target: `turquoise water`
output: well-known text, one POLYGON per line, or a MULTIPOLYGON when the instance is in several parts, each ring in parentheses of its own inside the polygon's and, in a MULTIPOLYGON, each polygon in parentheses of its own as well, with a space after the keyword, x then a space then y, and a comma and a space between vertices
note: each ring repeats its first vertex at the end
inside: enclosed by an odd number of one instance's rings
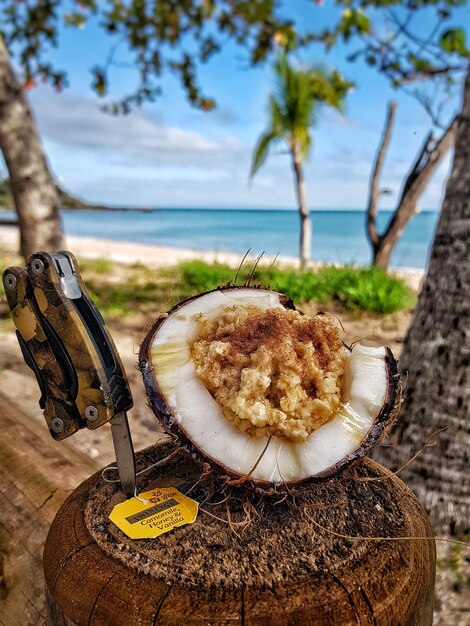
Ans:
MULTIPOLYGON (((98 211, 94 212, 64 211, 65 233, 123 241, 214 251, 231 251, 243 253, 250 248, 254 254, 263 251, 270 255, 298 256, 299 219, 296 211, 272 210, 243 210, 159 209, 151 213, 98 211)), ((315 210, 311 212, 312 222, 312 258, 320 262, 365 264, 370 261, 370 249, 364 233, 364 212, 352 210, 315 210)), ((424 268, 438 216, 437 212, 423 211, 410 221, 392 256, 392 266, 424 268)), ((382 229, 390 217, 390 212, 384 211, 379 214, 379 225, 382 229)))
MULTIPOLYGON (((299 220, 296 211, 172 209, 160 209, 152 213, 110 212, 86 212, 64 211, 64 223, 66 232, 70 234, 98 237, 115 240, 214 251, 231 251, 243 253, 250 248, 255 254, 264 251, 270 255, 298 256, 299 220)), ((370 261, 370 249, 364 234, 364 211, 326 211, 312 211, 312 259, 323 262, 365 264, 370 261)), ((392 266, 424 268, 437 220, 438 214, 432 211, 419 213, 408 225, 392 256, 392 266)), ((379 227, 383 228, 392 214, 384 211, 379 214, 379 227)))

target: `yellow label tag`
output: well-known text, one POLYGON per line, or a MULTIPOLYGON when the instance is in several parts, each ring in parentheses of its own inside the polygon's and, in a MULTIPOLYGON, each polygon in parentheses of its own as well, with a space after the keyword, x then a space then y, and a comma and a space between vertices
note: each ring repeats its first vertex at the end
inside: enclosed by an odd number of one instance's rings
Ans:
POLYGON ((182 525, 193 523, 197 516, 199 503, 187 497, 174 488, 159 488, 139 494, 139 499, 133 497, 115 506, 109 516, 110 520, 131 539, 154 538, 182 525))

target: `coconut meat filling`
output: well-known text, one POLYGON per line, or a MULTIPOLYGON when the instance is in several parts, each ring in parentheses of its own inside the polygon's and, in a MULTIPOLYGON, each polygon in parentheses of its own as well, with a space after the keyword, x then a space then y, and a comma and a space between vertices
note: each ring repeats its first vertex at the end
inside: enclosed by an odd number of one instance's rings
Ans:
POLYGON ((226 418, 252 437, 281 436, 293 441, 305 441, 311 433, 337 413, 341 405, 341 387, 344 370, 345 352, 338 327, 328 316, 307 317, 295 310, 272 309, 264 311, 255 306, 238 304, 226 308, 217 319, 208 320, 204 314, 200 314, 198 339, 191 345, 191 356, 196 365, 196 373, 218 403, 226 418))
MULTIPOLYGON (((260 429, 259 422, 249 420, 249 410, 239 418, 227 419, 227 407, 222 408, 199 376, 210 378, 211 367, 205 367, 202 359, 194 356, 194 352, 214 344, 215 357, 224 356, 217 353, 217 328, 223 319, 221 334, 222 338, 231 317, 240 313, 240 307, 256 310, 260 321, 266 321, 266 314, 276 320, 282 317, 304 317, 283 307, 280 294, 264 290, 238 289, 212 292, 186 303, 164 320, 155 335, 152 350, 152 365, 159 388, 174 418, 191 442, 208 457, 235 474, 244 475, 249 473, 253 480, 276 483, 299 481, 323 472, 336 464, 355 450, 371 428, 383 405, 387 387, 387 373, 385 363, 385 349, 355 345, 352 351, 341 349, 341 355, 336 349, 333 361, 326 364, 334 370, 326 387, 325 414, 305 428, 293 429, 290 438, 286 433, 286 422, 297 420, 288 410, 297 408, 308 417, 310 396, 297 403, 281 405, 282 388, 275 397, 274 415, 260 429), (276 421, 276 411, 282 411, 287 418, 276 421), (336 389, 341 382, 341 397, 336 389)), ((283 338, 284 343, 293 344, 293 336, 283 338)), ((267 360, 261 349, 260 364, 267 360)), ((253 390, 267 387, 265 381, 253 390)), ((215 359, 208 361, 214 371, 215 359)), ((249 363, 255 371, 257 363, 249 363)), ((255 353, 263 347, 262 341, 255 353)), ((288 387, 291 392, 296 385, 288 387)))

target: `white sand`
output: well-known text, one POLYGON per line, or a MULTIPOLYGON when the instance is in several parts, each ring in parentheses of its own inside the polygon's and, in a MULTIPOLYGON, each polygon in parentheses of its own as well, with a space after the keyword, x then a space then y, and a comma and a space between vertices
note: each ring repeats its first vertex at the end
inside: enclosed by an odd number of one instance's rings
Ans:
MULTIPOLYGON (((67 243, 66 248, 74 253, 77 257, 90 259, 101 258, 131 264, 140 262, 152 267, 160 267, 178 264, 181 261, 198 259, 210 263, 217 261, 231 266, 238 267, 243 257, 241 254, 228 252, 207 252, 195 250, 127 242, 119 242, 98 238, 73 236, 71 235, 66 238, 67 243)), ((401 277, 416 291, 420 289, 424 273, 423 269, 413 268, 393 269, 393 273, 401 277)), ((6 226, 0 226, 0 245, 12 250, 18 250, 18 232, 16 227, 6 226)), ((277 257, 276 265, 287 266, 298 266, 298 261, 293 257, 277 257)), ((274 261, 274 257, 264 256, 263 263, 270 263, 274 261)), ((322 267, 320 263, 311 262, 310 267, 315 268, 322 267)), ((256 257, 249 256, 250 261, 256 257)))

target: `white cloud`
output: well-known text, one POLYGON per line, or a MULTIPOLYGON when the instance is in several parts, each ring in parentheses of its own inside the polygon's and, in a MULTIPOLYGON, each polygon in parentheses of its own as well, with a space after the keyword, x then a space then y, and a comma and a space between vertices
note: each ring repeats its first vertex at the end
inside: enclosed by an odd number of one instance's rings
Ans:
MULTIPOLYGON (((291 166, 288 156, 274 152, 250 185, 249 178, 252 151, 257 135, 246 145, 235 136, 227 118, 226 133, 216 140, 210 136, 214 124, 218 124, 220 136, 220 122, 207 118, 207 125, 197 132, 175 124, 168 125, 155 115, 145 111, 136 111, 125 117, 114 117, 99 111, 99 101, 68 92, 59 95, 45 88, 40 88, 31 93, 32 104, 53 170, 61 183, 66 189, 91 201, 119 206, 167 206, 294 208, 295 198, 291 166)), ((314 144, 312 156, 304 168, 309 206, 319 208, 363 208, 366 204, 370 172, 380 130, 353 124, 349 128, 337 126, 339 121, 332 116, 314 130, 314 144)), ((415 154, 415 149, 394 151, 392 146, 384 170, 382 186, 392 189, 393 194, 383 198, 383 207, 393 207, 405 176, 415 154)), ((448 165, 448 159, 436 175, 419 205, 426 207, 437 207, 442 193, 442 185, 448 165)), ((400 148, 400 133, 398 128, 396 145, 400 148)))
POLYGON ((227 154, 236 154, 242 146, 235 138, 229 136, 222 141, 211 140, 200 133, 164 124, 155 116, 141 110, 135 111, 126 116, 113 116, 100 110, 100 101, 68 92, 58 95, 45 88, 40 88, 30 94, 41 134, 46 140, 60 146, 66 146, 70 149, 103 157, 111 163, 124 163, 130 167, 140 167, 144 164, 165 165, 192 165, 200 168, 222 153, 227 154))

